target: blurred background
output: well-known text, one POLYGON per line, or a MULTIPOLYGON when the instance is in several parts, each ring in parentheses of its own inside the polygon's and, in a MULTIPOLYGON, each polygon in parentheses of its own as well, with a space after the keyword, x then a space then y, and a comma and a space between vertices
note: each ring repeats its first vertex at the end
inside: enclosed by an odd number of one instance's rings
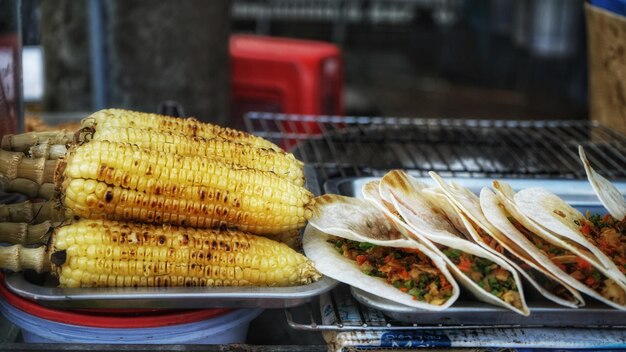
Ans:
POLYGON ((447 118, 528 119, 588 119, 587 48, 582 0, 304 0, 156 1, 138 0, 84 1, 0 0, 0 46, 10 47, 17 44, 8 39, 12 31, 21 33, 24 112, 27 128, 64 122, 108 106, 199 117, 203 120, 243 128, 242 115, 251 110, 289 113, 447 118))

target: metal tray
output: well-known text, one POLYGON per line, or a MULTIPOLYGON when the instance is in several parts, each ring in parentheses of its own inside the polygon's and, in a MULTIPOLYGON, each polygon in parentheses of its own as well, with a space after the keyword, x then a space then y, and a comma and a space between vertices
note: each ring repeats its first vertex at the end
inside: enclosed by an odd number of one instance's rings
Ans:
POLYGON ((36 301, 42 305, 60 308, 129 308, 169 309, 198 308, 281 308, 294 307, 308 302, 317 296, 333 288, 338 282, 326 277, 308 285, 289 287, 211 287, 207 288, 169 287, 121 288, 61 288, 33 283, 22 273, 5 274, 5 284, 7 288, 17 295, 36 301))
MULTIPOLYGON (((612 308, 585 295, 586 306, 578 309, 563 307, 555 304, 542 297, 531 285, 525 285, 526 300, 531 312, 530 317, 525 317, 508 310, 478 301, 464 290, 458 300, 449 308, 441 312, 435 312, 417 309, 392 302, 351 286, 352 296, 360 303, 368 307, 377 309, 390 318, 401 322, 422 325, 445 325, 532 326, 576 326, 580 327, 599 326, 626 327, 626 312, 612 308)), ((517 190, 529 187, 543 187, 558 195, 580 211, 589 211, 599 213, 607 213, 586 180, 542 179, 501 179, 510 183, 513 188, 517 190)), ((363 184, 380 178, 368 177, 359 177, 355 178, 331 179, 324 184, 325 192, 358 197, 362 196, 360 191, 363 184)), ((491 179, 477 178, 447 178, 447 181, 454 181, 467 187, 477 194, 482 187, 490 186, 491 179)), ((626 182, 614 182, 622 194, 626 194, 626 182)), ((430 178, 420 178, 421 181, 434 185, 430 178)))
MULTIPOLYGON (((112 288, 59 288, 46 276, 27 273, 5 273, 3 281, 7 288, 17 295, 36 301, 45 306, 64 308, 137 308, 160 309, 205 308, 283 308, 294 307, 308 302, 317 296, 332 289, 338 283, 334 280, 326 277, 308 285, 289 287, 178 287, 112 288)), ((320 186, 314 170, 309 165, 305 166, 306 187, 315 195, 320 195, 320 186)))

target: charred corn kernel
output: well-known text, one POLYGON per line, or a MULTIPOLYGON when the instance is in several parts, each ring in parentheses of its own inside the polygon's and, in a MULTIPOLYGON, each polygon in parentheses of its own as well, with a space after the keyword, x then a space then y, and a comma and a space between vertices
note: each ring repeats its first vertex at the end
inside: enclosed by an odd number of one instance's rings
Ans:
POLYGON ((97 129, 108 127, 131 127, 145 130, 173 132, 190 136, 198 136, 206 138, 220 138, 241 143, 249 144, 279 151, 283 149, 264 139, 245 132, 208 123, 201 122, 193 118, 176 118, 162 115, 119 109, 105 109, 97 112, 91 115, 82 121, 83 127, 93 127, 97 129))
POLYGON ((61 285, 66 287, 139 286, 208 286, 217 285, 240 286, 285 286, 306 284, 318 279, 319 275, 309 260, 284 244, 260 237, 236 231, 222 232, 214 230, 202 230, 164 225, 160 226, 100 220, 81 220, 72 224, 57 228, 52 238, 52 256, 65 250, 65 262, 53 266, 61 285))
POLYGON ((70 152, 64 162, 62 190, 64 204, 76 215, 87 218, 122 220, 132 220, 154 223, 162 223, 207 228, 224 226, 258 234, 273 234, 292 231, 302 228, 310 214, 307 204, 311 201, 312 195, 308 190, 272 173, 251 169, 236 169, 224 164, 199 157, 184 156, 152 151, 127 144, 95 141, 77 147, 70 152))
POLYGON ((303 164, 291 154, 263 148, 255 148, 248 145, 217 138, 208 139, 198 136, 189 136, 171 132, 147 131, 138 128, 102 127, 93 132, 92 141, 105 141, 134 144, 142 148, 168 153, 190 156, 205 156, 230 165, 273 172, 290 180, 299 185, 304 184, 303 164))

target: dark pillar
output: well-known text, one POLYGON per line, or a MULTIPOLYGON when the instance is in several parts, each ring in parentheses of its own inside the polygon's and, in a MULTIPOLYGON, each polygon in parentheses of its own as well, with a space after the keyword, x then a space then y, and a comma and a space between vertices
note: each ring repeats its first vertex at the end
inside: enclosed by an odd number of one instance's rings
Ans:
POLYGON ((86 1, 64 0, 53 1, 41 1, 41 42, 44 52, 45 80, 44 109, 48 111, 89 111, 91 107, 91 83, 89 73, 89 53, 87 23, 86 1))
POLYGON ((105 39, 107 55, 108 105, 153 112, 161 101, 174 100, 182 104, 186 115, 223 125, 229 123, 230 81, 228 42, 230 30, 230 1, 184 0, 178 1, 117 0, 104 2, 106 30, 105 39))

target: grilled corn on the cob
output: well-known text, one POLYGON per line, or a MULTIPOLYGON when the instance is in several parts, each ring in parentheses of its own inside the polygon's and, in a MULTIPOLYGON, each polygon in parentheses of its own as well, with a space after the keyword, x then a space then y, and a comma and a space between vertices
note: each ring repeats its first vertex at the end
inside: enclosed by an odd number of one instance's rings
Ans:
POLYGON ((163 131, 167 131, 192 136, 200 136, 206 138, 220 138, 242 143, 251 144, 259 147, 273 149, 280 152, 281 148, 270 142, 264 139, 245 132, 208 123, 201 122, 193 118, 176 118, 162 115, 132 111, 120 109, 106 109, 96 112, 83 120, 82 127, 93 127, 97 129, 105 127, 133 127, 146 130, 163 131))
POLYGON ((31 268, 39 271, 49 269, 58 276, 60 285, 64 287, 97 287, 114 286, 121 287, 144 286, 286 286, 307 284, 319 278, 319 274, 308 259, 285 245, 268 239, 239 232, 221 232, 213 230, 202 230, 164 225, 160 226, 99 220, 81 220, 75 223, 57 228, 51 238, 48 256, 40 249, 27 249, 20 246, 0 247, 0 266, 16 271, 31 268))
POLYGON ((312 195, 308 190, 272 173, 251 169, 238 169, 206 158, 186 156, 152 151, 128 144, 94 141, 71 149, 66 159, 61 162, 57 171, 57 180, 62 186, 64 204, 77 215, 86 218, 101 218, 119 220, 130 220, 209 228, 224 226, 258 234, 275 234, 301 228, 310 214, 307 204, 311 201, 312 195))
POLYGON ((95 141, 104 141, 130 143, 143 148, 164 152, 188 156, 205 156, 231 165, 273 172, 278 175, 283 176, 299 185, 304 185, 303 163, 290 154, 270 149, 252 147, 248 145, 219 138, 208 139, 200 136, 191 136, 165 131, 146 131, 139 128, 129 127, 99 127, 90 138, 95 141))

